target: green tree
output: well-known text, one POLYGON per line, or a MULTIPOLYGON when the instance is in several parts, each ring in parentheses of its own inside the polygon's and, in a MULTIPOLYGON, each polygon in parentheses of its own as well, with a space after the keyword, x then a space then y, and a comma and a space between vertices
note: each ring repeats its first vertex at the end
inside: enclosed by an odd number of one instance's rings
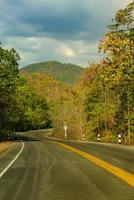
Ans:
POLYGON ((13 49, 10 50, 4 49, 0 46, 0 129, 2 129, 6 128, 10 129, 10 114, 12 111, 12 104, 13 106, 16 102, 15 97, 16 93, 17 83, 19 77, 19 73, 18 64, 19 56, 17 52, 13 49))
POLYGON ((108 81, 111 85, 111 89, 115 89, 114 90, 118 97, 118 109, 116 113, 116 122, 117 132, 123 133, 124 134, 128 133, 129 142, 130 144, 130 136, 132 120, 131 116, 133 115, 134 111, 133 103, 134 99, 132 94, 134 89, 134 64, 133 60, 134 56, 134 29, 133 25, 134 21, 133 15, 134 9, 134 3, 130 3, 125 9, 121 10, 118 11, 114 19, 113 20, 113 24, 109 26, 109 32, 105 35, 104 39, 100 42, 99 49, 104 51, 107 55, 107 56, 103 63, 105 68, 103 75, 103 79, 104 81, 108 81))

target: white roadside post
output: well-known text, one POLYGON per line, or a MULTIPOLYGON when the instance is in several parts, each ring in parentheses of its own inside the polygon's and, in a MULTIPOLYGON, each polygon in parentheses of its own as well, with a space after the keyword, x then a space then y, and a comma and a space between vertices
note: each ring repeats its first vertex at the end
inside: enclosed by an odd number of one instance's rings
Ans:
POLYGON ((97 137, 98 142, 100 142, 100 134, 97 135, 98 139, 97 137))
POLYGON ((121 137, 122 137, 120 133, 118 136, 118 143, 121 144, 122 140, 121 142, 121 137))
POLYGON ((67 132, 68 126, 66 124, 64 127, 64 136, 66 140, 67 138, 67 132))
POLYGON ((85 138, 85 134, 82 135, 82 139, 84 142, 85 138))

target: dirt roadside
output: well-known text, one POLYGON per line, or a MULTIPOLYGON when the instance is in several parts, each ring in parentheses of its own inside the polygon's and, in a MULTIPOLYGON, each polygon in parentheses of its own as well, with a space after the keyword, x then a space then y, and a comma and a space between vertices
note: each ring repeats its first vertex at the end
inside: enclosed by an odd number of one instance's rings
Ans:
POLYGON ((11 144, 11 142, 0 142, 0 153, 1 153, 8 149, 11 144))

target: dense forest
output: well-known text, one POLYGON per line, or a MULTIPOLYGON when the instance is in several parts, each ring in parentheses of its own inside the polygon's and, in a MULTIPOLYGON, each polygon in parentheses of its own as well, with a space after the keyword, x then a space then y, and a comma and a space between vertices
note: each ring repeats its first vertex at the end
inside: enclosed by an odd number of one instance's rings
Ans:
POLYGON ((0 47, 0 137, 3 138, 9 133, 16 131, 22 131, 47 128, 53 127, 53 136, 55 137, 64 138, 64 128, 65 123, 68 127, 67 134, 67 139, 71 139, 82 140, 83 136, 86 140, 97 141, 97 135, 100 134, 101 141, 108 142, 117 142, 118 134, 122 134, 122 141, 127 144, 134 142, 134 58, 134 20, 133 16, 134 8, 134 3, 130 3, 126 8, 117 12, 113 20, 111 25, 108 26, 108 30, 98 45, 98 50, 104 53, 104 58, 98 63, 90 63, 89 66, 81 76, 81 79, 72 85, 60 81, 50 75, 38 70, 35 70, 35 66, 30 65, 29 70, 22 70, 19 72, 18 60, 20 59, 18 54, 14 49, 8 50, 0 47), (28 73, 30 69, 33 73, 28 73))

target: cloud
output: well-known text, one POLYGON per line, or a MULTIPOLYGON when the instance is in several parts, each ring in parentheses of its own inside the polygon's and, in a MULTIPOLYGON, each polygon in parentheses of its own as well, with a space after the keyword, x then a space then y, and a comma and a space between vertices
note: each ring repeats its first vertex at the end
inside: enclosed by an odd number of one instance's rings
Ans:
POLYGON ((72 58, 76 56, 76 54, 74 50, 70 47, 64 44, 58 49, 59 54, 62 55, 64 56, 62 57, 68 58, 72 58))
POLYGON ((17 50, 21 57, 20 67, 21 66, 22 66, 36 62, 40 62, 46 60, 58 60, 64 62, 70 62, 84 66, 87 66, 89 60, 95 61, 99 60, 101 56, 100 54, 96 52, 97 46, 97 44, 90 44, 90 45, 85 42, 81 40, 77 41, 67 40, 59 40, 49 37, 8 37, 4 43, 3 44, 4 47, 9 49, 13 47, 17 50))
POLYGON ((97 53, 97 45, 99 41, 102 37, 106 30, 106 26, 111 22, 112 18, 118 9, 123 8, 128 2, 128 0, 78 0, 32 0, 1 0, 0 3, 1 10, 0 15, 0 27, 1 33, 0 40, 4 46, 17 48, 23 58, 22 65, 42 60, 56 59, 60 59, 62 61, 75 62, 75 63, 84 65, 90 60, 97 60, 102 56, 97 53))
MULTIPOLYGON (((16 0, 5 0, 5 3, 2 3, 1 7, 2 12, 0 15, 7 28, 6 34, 21 36, 31 36, 29 35, 38 36, 50 36, 56 38, 61 38, 76 39, 80 38, 94 40, 99 39, 99 36, 104 32, 104 28, 108 23, 112 17, 113 13, 121 3, 117 3, 117 1, 113 0, 90 0, 92 1, 86 0, 80 0, 79 2, 76 0, 55 0, 57 1, 49 0, 29 0, 31 1, 23 0, 24 1, 16 0)), ((122 0, 123 5, 125 4, 126 0, 122 0)))

